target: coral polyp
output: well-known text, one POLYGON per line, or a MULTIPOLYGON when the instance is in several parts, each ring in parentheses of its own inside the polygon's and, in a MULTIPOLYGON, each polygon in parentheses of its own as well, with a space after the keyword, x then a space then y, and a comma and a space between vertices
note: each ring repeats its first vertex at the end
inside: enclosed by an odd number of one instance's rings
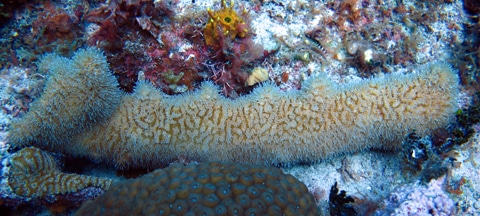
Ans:
POLYGON ((229 37, 233 40, 237 37, 244 38, 248 33, 248 26, 245 22, 233 9, 234 1, 232 0, 229 7, 226 6, 226 1, 222 0, 221 7, 223 8, 215 12, 208 8, 209 19, 204 30, 204 34, 205 42, 207 46, 218 46, 219 41, 220 42, 222 37, 229 37))

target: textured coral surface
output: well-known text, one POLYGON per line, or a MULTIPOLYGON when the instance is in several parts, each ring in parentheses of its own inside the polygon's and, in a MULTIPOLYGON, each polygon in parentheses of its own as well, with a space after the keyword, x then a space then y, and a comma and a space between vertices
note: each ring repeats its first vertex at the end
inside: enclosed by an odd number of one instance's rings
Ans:
MULTIPOLYGON (((435 201, 435 207, 447 207, 450 215, 476 215, 480 210, 480 175, 479 110, 480 70, 479 33, 480 25, 476 0, 402 1, 329 0, 237 1, 233 3, 215 0, 109 0, 105 1, 37 0, 10 0, 0 3, 0 143, 0 215, 69 215, 84 201, 105 192, 98 188, 90 187, 77 192, 41 197, 26 197, 15 194, 9 183, 12 156, 29 144, 40 147, 60 162, 62 171, 113 178, 132 177, 174 160, 183 162, 221 158, 240 161, 257 159, 264 163, 274 163, 287 154, 292 155, 291 161, 309 162, 316 159, 307 154, 309 150, 335 154, 364 149, 398 147, 400 151, 367 151, 350 153, 313 163, 288 164, 283 170, 304 182, 316 199, 324 215, 328 215, 328 192, 335 183, 356 201, 352 205, 359 215, 373 215, 384 199, 392 201, 397 207, 401 204, 391 196, 395 190, 418 180, 421 185, 446 174, 445 183, 437 189, 446 192, 428 194, 420 187, 411 187, 412 193, 403 193, 408 199, 419 194, 435 201), (423 67, 434 62, 447 62, 461 81, 456 103, 452 102, 458 120, 446 125, 444 117, 436 121, 433 113, 441 113, 433 104, 445 98, 424 98, 421 91, 408 100, 400 100, 399 82, 414 90, 440 85, 449 86, 451 82, 427 78, 424 83, 413 78, 431 69, 423 67), (99 77, 71 70, 75 57, 74 53, 87 46, 93 46, 105 53, 106 59, 99 71, 110 70, 122 90, 132 94, 117 94, 117 103, 89 110, 79 105, 99 97, 104 89, 118 90, 115 85, 102 86, 99 77), (368 88, 366 79, 374 78, 392 89, 393 94, 380 90, 373 110, 380 110, 385 95, 392 95, 393 111, 367 115, 378 118, 381 123, 365 124, 356 118, 361 103, 369 100, 358 92, 368 88), (321 91, 318 113, 300 110, 313 100, 310 89, 317 81, 335 91, 321 91), (412 125, 418 113, 412 116, 406 106, 420 112, 419 107, 430 107, 431 120, 416 119, 424 124, 412 125), (409 147, 404 141, 417 132, 423 141, 409 147), (151 141, 157 126, 167 142, 159 143, 151 141), (261 98, 267 91, 286 95, 282 97, 261 98), (213 117, 201 115, 222 116, 223 125, 214 125, 213 117), (205 32, 211 35, 216 46, 207 45, 205 32), (351 126, 341 115, 355 114, 351 126), (277 92, 270 84, 253 91, 271 81, 284 92, 277 92), (208 89, 213 100, 200 98, 208 89), (263 134, 269 135, 267 142, 257 142, 263 134), (219 87, 222 95, 239 100, 230 101, 217 94, 219 87), (256 75, 254 68, 262 68, 266 74, 256 75), (352 109, 344 106, 359 97, 352 109), (56 76, 58 70, 68 72, 69 76, 56 76), (331 127, 324 129, 325 119, 330 119, 331 127), (434 121, 442 127, 431 131, 434 121), (309 78, 325 73, 325 79, 309 78), (235 139, 242 143, 215 141, 235 139), (167 116, 157 116, 160 111, 167 111, 167 116), (91 81, 92 85, 86 88, 83 81, 91 81), (306 138, 291 142, 293 136, 306 138), (412 101, 428 104, 414 106, 412 101), (182 96, 168 97, 156 91, 172 95, 182 96), (116 171, 112 164, 125 169, 116 171), (153 95, 154 99, 147 99, 146 93, 153 95), (400 118, 393 113, 406 113, 400 118), (90 143, 88 134, 95 134, 90 143), (279 121, 273 117, 287 116, 279 121), (98 164, 92 164, 89 159, 95 159, 98 164), (330 79, 339 85, 328 84, 330 79)), ((417 210, 419 202, 411 200, 401 206, 407 214, 417 210)), ((421 213, 438 215, 435 208, 423 208, 421 213)), ((111 103, 107 100, 93 100, 101 104, 111 103)), ((93 56, 102 52, 90 50, 93 56)), ((18 175, 32 175, 22 171, 18 175)))
MULTIPOLYGON (((415 130, 420 134, 447 124, 452 116, 454 109, 458 79, 449 66, 444 64, 433 64, 420 69, 417 73, 409 75, 392 75, 356 83, 346 86, 336 86, 324 76, 316 76, 309 79, 302 90, 284 93, 272 84, 266 84, 258 88, 250 95, 233 100, 222 97, 213 83, 205 82, 198 91, 175 96, 168 96, 146 83, 139 83, 134 93, 123 97, 118 107, 106 122, 101 122, 91 129, 79 134, 67 142, 52 142, 54 150, 77 156, 86 156, 98 161, 113 162, 118 168, 133 167, 157 167, 161 163, 169 162, 181 156, 200 161, 209 161, 220 160, 265 164, 320 160, 341 153, 357 151, 372 147, 382 149, 393 150, 397 149, 406 133, 415 130)), ((29 133, 20 133, 16 131, 31 123, 27 117, 25 121, 20 120, 12 129, 15 140, 28 140, 29 133)), ((105 104, 110 98, 82 91, 76 92, 78 98, 88 98, 94 102, 96 96, 105 104), (84 92, 89 95, 81 96, 84 92)), ((70 80, 58 72, 52 79, 68 82, 80 89, 85 82, 76 80, 70 80)), ((63 113, 70 113, 71 106, 56 106, 55 114, 59 116, 70 116, 63 113)), ((34 114, 50 107, 42 107, 41 100, 35 104, 34 114)), ((74 108, 86 111, 85 116, 96 109, 82 109, 78 100, 74 108)), ((47 122, 42 122, 42 127, 32 127, 32 133, 40 133, 47 122)), ((76 122, 77 118, 71 118, 72 124, 65 117, 64 122, 67 127, 76 122)), ((37 139, 34 144, 40 147, 47 145, 37 139)), ((108 81, 98 85, 111 88, 108 81)), ((61 132, 66 130, 60 124, 56 124, 61 132)), ((69 101, 70 98, 57 98, 58 101, 69 101)), ((52 97, 47 89, 44 97, 52 97)), ((104 60, 99 56, 94 62, 104 60)), ((98 67, 91 70, 99 71, 98 67)), ((22 145, 31 143, 16 143, 22 145)))
POLYGON ((62 173, 59 168, 54 158, 48 153, 33 147, 29 147, 23 149, 15 154, 10 161, 10 168, 8 181, 10 186, 17 195, 33 198, 68 193, 77 192, 88 187, 97 187, 105 190, 109 188, 113 181, 110 179, 74 174, 62 173))
POLYGON ((10 141, 18 146, 22 146, 32 142, 42 143, 44 145, 66 142, 75 134, 86 130, 95 124, 104 120, 112 114, 119 101, 121 94, 114 77, 109 71, 108 64, 105 57, 102 52, 94 48, 78 50, 73 58, 69 59, 52 54, 49 54, 43 57, 39 64, 39 70, 48 74, 48 79, 42 97, 34 103, 27 114, 19 121, 12 121, 12 127, 16 129, 11 132, 9 137, 10 141))
POLYGON ((292 176, 283 174, 280 169, 253 165, 231 163, 209 162, 210 163, 182 165, 178 163, 172 164, 167 168, 157 170, 134 180, 128 180, 112 185, 111 189, 94 200, 86 202, 75 215, 319 215, 313 196, 309 194, 305 185, 292 176))

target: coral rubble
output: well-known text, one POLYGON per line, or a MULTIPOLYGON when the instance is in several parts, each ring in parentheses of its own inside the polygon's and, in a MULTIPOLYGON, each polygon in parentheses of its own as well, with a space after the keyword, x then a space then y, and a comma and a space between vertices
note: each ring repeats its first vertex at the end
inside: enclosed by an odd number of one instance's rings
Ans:
MULTIPOLYGON (((221 160, 264 164, 315 161, 343 153, 373 148, 389 150, 398 149, 404 136, 414 128, 418 134, 423 134, 450 122, 454 112, 459 79, 447 64, 437 63, 419 68, 417 73, 406 75, 391 75, 342 86, 337 86, 321 75, 311 77, 300 91, 282 92, 272 84, 266 84, 257 88, 249 95, 233 100, 221 96, 218 89, 210 82, 204 82, 199 91, 169 97, 147 83, 139 83, 134 93, 123 97, 113 114, 107 120, 85 119, 94 126, 90 129, 84 127, 69 140, 49 138, 48 146, 69 155, 88 157, 96 161, 113 162, 118 168, 137 167, 157 167, 181 156, 200 161, 221 160)), ((29 134, 42 132, 43 127, 33 127, 29 133, 22 132, 25 125, 42 125, 53 124, 58 130, 46 135, 55 135, 74 128, 76 118, 69 124, 54 124, 59 121, 45 121, 33 122, 27 116, 12 126, 12 139, 14 145, 35 145, 43 148, 48 143, 29 134)), ((105 103, 113 104, 104 94, 81 91, 88 82, 64 76, 55 78, 71 85, 75 84, 77 97, 105 103)), ((79 102, 68 106, 57 106, 50 112, 62 117, 74 110, 85 111, 81 117, 95 114, 95 107, 83 108, 79 102)), ((47 86, 43 98, 54 98, 56 104, 67 104, 69 97, 60 98, 50 95, 54 86, 47 86)), ((52 106, 50 101, 39 99, 30 112, 37 113, 52 106)), ((97 78, 97 85, 107 89, 116 88, 109 80, 97 78)), ((105 63, 104 57, 95 54, 92 61, 105 63)), ((52 66, 67 61, 59 57, 54 59, 52 66)), ((104 68, 103 73, 109 74, 108 69, 104 68)), ((92 80, 91 75, 82 78, 92 80)))
POLYGON ((8 182, 10 186, 17 195, 34 198, 77 192, 90 187, 97 187, 105 190, 109 188, 113 181, 112 179, 102 178, 82 175, 65 173, 61 172, 57 163, 53 157, 48 153, 33 147, 29 147, 21 150, 13 155, 13 156, 10 160, 10 169, 8 175, 8 182))
POLYGON ((241 164, 223 162, 208 162, 210 163, 182 165, 178 163, 172 164, 167 168, 159 169, 137 179, 124 181, 113 185, 111 189, 94 200, 86 202, 75 215, 202 215, 319 215, 313 196, 309 194, 305 185, 292 176, 283 174, 280 169, 255 165, 241 164))
POLYGON ((433 180, 426 186, 422 186, 417 184, 404 186, 394 191, 388 198, 383 201, 382 206, 374 215, 456 215, 454 202, 444 190, 445 178, 441 178, 438 180, 433 180))
POLYGON ((251 74, 248 78, 246 84, 246 85, 251 86, 264 81, 268 80, 269 76, 268 77, 268 72, 266 69, 258 67, 254 68, 251 74))

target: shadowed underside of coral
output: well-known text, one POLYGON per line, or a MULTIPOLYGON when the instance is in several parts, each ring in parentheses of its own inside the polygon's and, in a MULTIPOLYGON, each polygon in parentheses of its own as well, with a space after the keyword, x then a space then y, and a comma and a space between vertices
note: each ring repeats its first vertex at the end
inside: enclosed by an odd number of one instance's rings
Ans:
MULTIPOLYGON (((386 75, 382 77, 341 86, 331 83, 325 75, 314 76, 307 80, 303 89, 298 91, 282 92, 272 84, 266 84, 254 90, 252 94, 233 100, 221 96, 215 86, 207 81, 197 91, 175 96, 168 96, 146 83, 139 83, 133 94, 123 96, 117 107, 111 109, 112 114, 103 120, 91 123, 92 126, 66 140, 46 139, 54 142, 42 143, 42 140, 29 143, 13 143, 17 145, 34 145, 75 156, 86 156, 94 160, 112 163, 118 168, 139 167, 155 167, 162 163, 171 161, 179 157, 184 157, 201 161, 232 161, 262 164, 289 163, 300 161, 316 161, 339 154, 373 148, 394 150, 399 147, 404 136, 413 129, 420 134, 424 134, 438 127, 445 126, 451 120, 455 106, 458 89, 458 78, 449 66, 444 64, 432 64, 418 69, 416 73, 405 75, 386 75)), ((87 91, 83 91, 89 101, 109 99, 87 91)), ((63 106, 55 110, 59 116, 73 107, 63 106)), ((14 140, 29 140, 23 138, 21 133, 15 133, 14 140)), ((89 109, 87 114, 95 116, 99 109, 89 109)), ((72 82, 68 84, 82 88, 83 82, 72 82)), ((30 130, 42 130, 37 127, 38 123, 34 123, 30 130)), ((64 104, 72 104, 67 101, 73 99, 66 97, 57 100, 67 100, 64 104)), ((34 103, 41 104, 50 104, 42 99, 34 103)), ((69 122, 63 118, 57 128, 63 128, 62 122, 69 122)), ((53 73, 52 77, 61 76, 61 73, 53 73)), ((17 125, 28 124, 20 120, 17 125)), ((45 88, 57 88, 54 84, 45 88)), ((40 104, 35 109, 44 109, 40 104)), ((43 95, 45 99, 51 96, 43 95)), ((69 119, 74 122, 79 119, 69 119)))

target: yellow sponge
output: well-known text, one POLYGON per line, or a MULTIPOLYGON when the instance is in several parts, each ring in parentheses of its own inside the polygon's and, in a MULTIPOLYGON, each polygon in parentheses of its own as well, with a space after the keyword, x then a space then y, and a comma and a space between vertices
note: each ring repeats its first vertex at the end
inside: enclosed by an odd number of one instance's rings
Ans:
POLYGON ((417 73, 406 75, 391 75, 342 86, 333 84, 325 76, 317 76, 310 79, 301 91, 282 92, 270 83, 256 89, 252 94, 233 100, 220 96, 216 87, 211 82, 205 82, 198 91, 177 96, 166 96, 147 83, 140 83, 134 94, 123 97, 120 105, 112 117, 106 122, 78 136, 74 142, 70 143, 67 153, 79 156, 87 156, 97 161, 113 162, 118 168, 135 167, 156 167, 160 163, 168 162, 180 157, 185 157, 200 161, 232 161, 261 164, 286 163, 301 161, 316 161, 342 153, 351 152, 372 148, 394 150, 398 148, 406 134, 414 130, 420 134, 424 134, 436 128, 448 124, 454 113, 458 88, 458 78, 449 66, 444 64, 434 64, 421 68, 417 73))
POLYGON ((39 69, 48 72, 49 76, 42 97, 33 103, 28 113, 22 118, 12 123, 9 137, 10 143, 19 146, 29 145, 33 143, 40 146, 44 146, 53 150, 57 149, 62 145, 70 140, 73 135, 84 131, 93 125, 103 121, 112 114, 120 100, 121 94, 120 90, 116 87, 117 83, 115 78, 109 71, 106 59, 102 52, 94 48, 78 50, 72 60, 52 54, 47 55, 43 57, 39 64, 39 69))

